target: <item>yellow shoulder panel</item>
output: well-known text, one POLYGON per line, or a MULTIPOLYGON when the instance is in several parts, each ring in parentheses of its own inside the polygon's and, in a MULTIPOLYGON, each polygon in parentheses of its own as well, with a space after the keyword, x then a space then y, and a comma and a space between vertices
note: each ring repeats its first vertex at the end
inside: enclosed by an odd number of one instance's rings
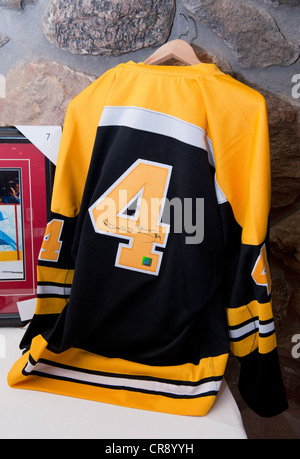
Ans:
POLYGON ((102 110, 109 92, 114 80, 114 68, 96 80, 71 101, 68 107, 63 128, 63 133, 57 161, 51 207, 52 212, 70 217, 74 217, 78 214, 81 202, 84 187, 92 153, 97 129, 102 110))
POLYGON ((269 139, 266 104, 262 95, 256 91, 228 76, 222 75, 222 84, 209 84, 204 87, 208 120, 208 136, 212 142, 216 166, 216 176, 218 184, 230 203, 236 220, 243 229, 242 240, 244 244, 257 245, 264 241, 266 235, 268 218, 270 206, 270 162, 269 139))

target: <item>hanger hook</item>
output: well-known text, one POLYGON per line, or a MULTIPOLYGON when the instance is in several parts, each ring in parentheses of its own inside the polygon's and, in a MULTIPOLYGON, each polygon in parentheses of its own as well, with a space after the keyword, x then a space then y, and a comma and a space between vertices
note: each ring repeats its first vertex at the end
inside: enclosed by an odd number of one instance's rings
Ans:
POLYGON ((193 44, 194 40, 196 40, 198 37, 198 30, 197 25, 195 19, 191 16, 189 15, 188 17, 191 19, 194 25, 195 31, 195 35, 191 40, 191 44, 193 44))
POLYGON ((181 39, 182 36, 187 36, 189 33, 189 23, 187 18, 186 15, 180 12, 178 13, 183 16, 185 18, 187 26, 187 31, 186 33, 182 33, 179 35, 179 39, 181 39))

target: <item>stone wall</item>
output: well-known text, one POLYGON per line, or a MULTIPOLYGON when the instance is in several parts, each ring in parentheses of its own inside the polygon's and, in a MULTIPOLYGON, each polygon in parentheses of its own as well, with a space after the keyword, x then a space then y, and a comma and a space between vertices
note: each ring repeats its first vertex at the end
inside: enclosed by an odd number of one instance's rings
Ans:
POLYGON ((269 116, 272 172, 272 205, 270 225, 271 268, 273 280, 273 304, 283 373, 289 397, 300 403, 299 376, 299 357, 293 353, 293 337, 300 332, 300 244, 299 225, 300 219, 299 188, 300 164, 299 160, 300 72, 300 0, 163 0, 77 0, 0 0, 0 99, 0 125, 30 124, 35 125, 62 125, 67 105, 74 96, 109 68, 128 60, 142 61, 152 53, 154 48, 171 39, 180 37, 193 45, 201 60, 217 63, 222 70, 260 91, 266 98, 269 116))

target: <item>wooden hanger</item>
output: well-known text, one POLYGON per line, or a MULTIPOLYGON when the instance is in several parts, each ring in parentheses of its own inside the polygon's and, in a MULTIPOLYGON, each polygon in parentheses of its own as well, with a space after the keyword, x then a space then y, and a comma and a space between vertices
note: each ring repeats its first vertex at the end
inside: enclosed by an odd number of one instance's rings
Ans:
POLYGON ((157 65, 167 61, 172 58, 173 58, 187 65, 197 65, 201 62, 196 55, 192 47, 186 42, 180 39, 175 39, 164 44, 158 49, 149 57, 144 61, 145 64, 152 65, 157 65))

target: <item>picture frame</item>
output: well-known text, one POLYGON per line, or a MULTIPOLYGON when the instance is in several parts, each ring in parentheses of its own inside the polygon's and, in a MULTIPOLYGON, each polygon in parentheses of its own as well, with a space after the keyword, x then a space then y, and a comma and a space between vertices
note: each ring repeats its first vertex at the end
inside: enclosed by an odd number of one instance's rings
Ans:
POLYGON ((38 257, 49 215, 54 171, 54 167, 50 160, 15 127, 0 128, 0 327, 20 326, 24 324, 19 314, 18 303, 36 298, 37 290, 37 281, 36 277, 38 257))

